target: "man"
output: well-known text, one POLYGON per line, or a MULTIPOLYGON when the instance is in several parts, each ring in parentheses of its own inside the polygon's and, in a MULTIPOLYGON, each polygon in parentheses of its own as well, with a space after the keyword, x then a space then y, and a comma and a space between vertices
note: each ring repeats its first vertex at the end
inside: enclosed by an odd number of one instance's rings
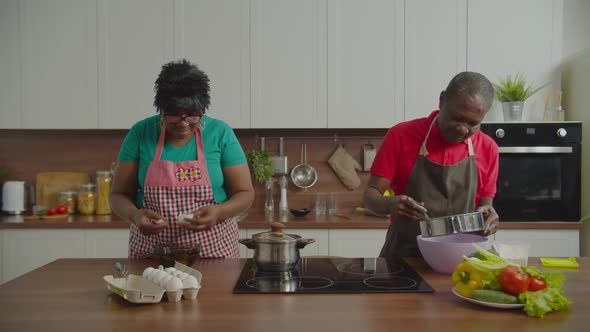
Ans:
POLYGON ((430 116, 397 124, 390 129, 384 139, 371 168, 371 175, 363 199, 365 207, 379 214, 390 214, 392 219, 380 257, 393 257, 420 256, 415 237, 421 233, 418 220, 427 216, 431 218, 480 211, 485 219, 485 235, 494 234, 500 220, 492 205, 498 173, 498 147, 490 137, 479 131, 480 125, 492 105, 494 94, 493 86, 485 76, 472 72, 462 72, 455 76, 439 97, 439 111, 432 112, 430 116), (394 196, 382 196, 386 190, 393 190, 394 196))

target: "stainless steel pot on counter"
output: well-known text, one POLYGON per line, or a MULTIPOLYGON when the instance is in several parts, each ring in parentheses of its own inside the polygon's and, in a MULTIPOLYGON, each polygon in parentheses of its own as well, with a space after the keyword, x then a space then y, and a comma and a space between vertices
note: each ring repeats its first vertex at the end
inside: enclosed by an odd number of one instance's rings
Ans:
POLYGON ((283 233, 284 224, 278 223, 270 223, 271 231, 254 234, 251 239, 241 239, 238 241, 250 249, 254 250, 253 260, 260 271, 279 272, 289 271, 295 269, 300 259, 299 249, 303 248, 307 245, 315 242, 315 239, 302 239, 299 235, 283 233))

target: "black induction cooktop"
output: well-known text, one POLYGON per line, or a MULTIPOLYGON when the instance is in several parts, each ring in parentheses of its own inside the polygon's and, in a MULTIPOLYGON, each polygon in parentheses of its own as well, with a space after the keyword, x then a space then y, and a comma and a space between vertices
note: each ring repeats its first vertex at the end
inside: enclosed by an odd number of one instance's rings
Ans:
POLYGON ((274 293, 410 293, 414 292, 423 293, 434 292, 433 288, 414 271, 408 264, 401 260, 387 260, 383 258, 374 258, 301 258, 296 269, 288 272, 266 272, 258 271, 253 260, 248 259, 233 290, 233 293, 263 294, 274 293))

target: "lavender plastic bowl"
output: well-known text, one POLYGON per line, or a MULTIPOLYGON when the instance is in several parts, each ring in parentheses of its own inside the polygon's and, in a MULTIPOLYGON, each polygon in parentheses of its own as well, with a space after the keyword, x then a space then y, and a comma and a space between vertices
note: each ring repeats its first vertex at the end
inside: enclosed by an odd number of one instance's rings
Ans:
POLYGON ((445 236, 429 237, 422 237, 422 235, 417 235, 417 241, 419 249, 424 259, 434 271, 443 274, 452 274, 456 266, 463 262, 463 255, 468 256, 476 251, 472 244, 475 243, 485 249, 489 249, 490 245, 487 238, 481 235, 465 234, 454 234, 445 236))

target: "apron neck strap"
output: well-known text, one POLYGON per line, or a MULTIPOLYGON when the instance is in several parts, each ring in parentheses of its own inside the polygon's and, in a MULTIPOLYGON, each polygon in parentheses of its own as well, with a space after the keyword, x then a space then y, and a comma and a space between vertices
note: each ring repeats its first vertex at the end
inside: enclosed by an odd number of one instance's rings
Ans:
MULTIPOLYGON (((166 128, 165 130, 165 125, 162 125, 161 128, 155 153, 154 160, 160 160, 162 154, 165 138, 166 128)), ((197 156, 204 156, 204 150, 201 133, 200 125, 195 127, 194 131, 197 147, 197 156)))
POLYGON ((436 115, 430 125, 425 138, 421 146, 419 155, 426 156, 428 155, 427 147, 426 149, 426 143, 427 141, 432 128, 438 117, 438 115, 436 115))

